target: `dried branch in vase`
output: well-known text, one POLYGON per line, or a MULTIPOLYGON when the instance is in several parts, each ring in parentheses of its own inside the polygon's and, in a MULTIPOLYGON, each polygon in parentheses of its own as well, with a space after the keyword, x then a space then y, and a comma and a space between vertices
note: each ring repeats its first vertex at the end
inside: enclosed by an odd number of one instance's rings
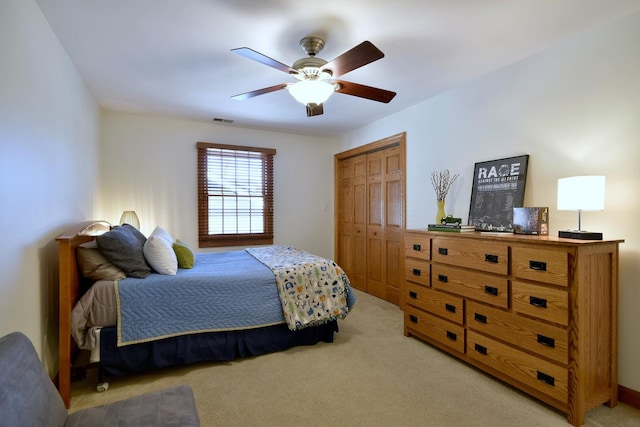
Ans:
POLYGON ((456 180, 460 174, 451 175, 449 170, 447 169, 445 170, 432 172, 431 177, 431 181, 436 194, 437 202, 444 202, 449 190, 451 186, 456 180))

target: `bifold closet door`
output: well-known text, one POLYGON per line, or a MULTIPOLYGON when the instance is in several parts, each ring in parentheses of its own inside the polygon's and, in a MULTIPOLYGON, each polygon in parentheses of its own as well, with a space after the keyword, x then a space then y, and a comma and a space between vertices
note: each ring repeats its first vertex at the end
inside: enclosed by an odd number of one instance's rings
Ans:
POLYGON ((367 292, 366 267, 366 154, 339 161, 339 177, 340 181, 339 194, 339 225, 340 229, 338 235, 340 252, 337 261, 349 277, 352 287, 367 292))
POLYGON ((336 200, 337 248, 338 252, 336 260, 348 275, 353 287, 399 305, 402 257, 402 232, 404 225, 404 152, 399 143, 380 148, 379 144, 375 150, 358 154, 339 160, 336 164, 336 175, 338 180, 336 200))
POLYGON ((367 255, 367 292, 399 305, 401 279, 400 274, 402 239, 402 184, 403 180, 402 165, 402 160, 399 147, 393 146, 367 155, 367 218, 366 229, 367 243, 366 247, 367 255))

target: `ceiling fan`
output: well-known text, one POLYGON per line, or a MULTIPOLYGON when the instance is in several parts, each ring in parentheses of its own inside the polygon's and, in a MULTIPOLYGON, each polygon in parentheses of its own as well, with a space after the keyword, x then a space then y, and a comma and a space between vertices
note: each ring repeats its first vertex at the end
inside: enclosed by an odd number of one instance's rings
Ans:
POLYGON ((396 94, 395 92, 341 80, 335 78, 375 61, 384 57, 383 53, 369 41, 365 41, 329 62, 315 56, 324 48, 325 41, 318 37, 306 37, 300 40, 300 45, 309 56, 298 60, 291 66, 286 65, 247 47, 232 49, 231 51, 247 58, 290 74, 299 81, 292 83, 285 83, 235 95, 232 99, 243 100, 287 88, 293 97, 306 106, 308 117, 315 116, 323 114, 323 103, 335 92, 359 97, 385 103, 390 102, 396 94))

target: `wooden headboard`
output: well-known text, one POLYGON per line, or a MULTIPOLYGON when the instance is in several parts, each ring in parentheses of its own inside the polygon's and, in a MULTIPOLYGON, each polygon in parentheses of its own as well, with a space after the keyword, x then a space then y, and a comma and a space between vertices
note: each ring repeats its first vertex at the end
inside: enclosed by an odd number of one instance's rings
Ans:
POLYGON ((76 257, 76 248, 81 244, 91 241, 97 236, 109 231, 111 224, 105 221, 86 221, 76 225, 59 235, 56 239, 59 243, 59 358, 58 389, 66 407, 70 408, 71 388, 71 367, 78 350, 74 342, 71 338, 71 312, 75 304, 80 298, 80 288, 81 278, 76 257))

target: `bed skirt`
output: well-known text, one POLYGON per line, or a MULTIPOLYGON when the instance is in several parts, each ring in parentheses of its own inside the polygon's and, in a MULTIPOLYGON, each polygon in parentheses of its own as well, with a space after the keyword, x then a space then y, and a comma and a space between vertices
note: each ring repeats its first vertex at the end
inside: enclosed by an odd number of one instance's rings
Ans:
POLYGON ((229 361, 234 359, 281 351, 295 346, 314 345, 321 341, 329 343, 333 342, 333 334, 338 331, 337 321, 332 321, 315 327, 310 327, 295 331, 289 330, 286 324, 282 324, 247 330, 192 334, 121 347, 116 346, 117 336, 115 327, 102 328, 100 335, 100 366, 103 373, 109 375, 123 375, 131 373, 208 361, 229 361))

